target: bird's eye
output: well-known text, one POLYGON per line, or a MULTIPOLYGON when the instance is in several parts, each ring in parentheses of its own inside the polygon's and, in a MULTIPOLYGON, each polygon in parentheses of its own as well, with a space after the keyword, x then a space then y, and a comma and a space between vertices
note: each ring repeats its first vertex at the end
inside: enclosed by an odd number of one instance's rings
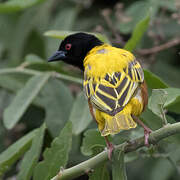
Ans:
POLYGON ((70 44, 66 44, 65 47, 66 50, 70 50, 72 45, 70 44))

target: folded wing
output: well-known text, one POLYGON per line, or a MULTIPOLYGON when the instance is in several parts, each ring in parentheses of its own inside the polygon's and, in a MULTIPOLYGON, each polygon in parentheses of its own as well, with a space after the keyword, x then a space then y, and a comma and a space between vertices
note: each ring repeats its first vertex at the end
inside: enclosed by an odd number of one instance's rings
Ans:
POLYGON ((85 72, 84 88, 86 95, 90 100, 94 107, 95 107, 104 112, 108 113, 108 114, 113 116, 122 110, 124 107, 129 101, 133 95, 135 91, 141 82, 142 83, 144 80, 144 76, 143 71, 139 63, 135 60, 128 62, 127 68, 126 66, 123 70, 124 71, 118 72, 108 73, 103 77, 97 79, 99 80, 95 82, 94 77, 87 77, 87 73, 90 69, 87 68, 85 72))

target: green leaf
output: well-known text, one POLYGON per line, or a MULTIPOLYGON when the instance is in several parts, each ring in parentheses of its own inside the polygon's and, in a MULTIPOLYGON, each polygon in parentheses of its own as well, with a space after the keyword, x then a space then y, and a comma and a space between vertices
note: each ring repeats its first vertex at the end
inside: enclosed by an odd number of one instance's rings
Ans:
POLYGON ((133 51, 136 47, 138 43, 139 43, 142 38, 142 37, 147 29, 149 24, 150 19, 150 15, 147 15, 146 17, 137 24, 132 34, 132 37, 129 39, 124 48, 125 49, 129 51, 133 51))
POLYGON ((96 167, 93 172, 89 174, 89 180, 110 180, 110 178, 107 167, 107 163, 104 163, 103 161, 103 163, 96 167))
MULTIPOLYGON (((0 87, 1 87, 8 90, 9 91, 16 92, 22 88, 24 87, 25 83, 27 83, 28 80, 32 77, 32 73, 28 74, 30 73, 23 72, 25 71, 21 69, 22 70, 19 70, 19 72, 17 68, 1 68, 0 71, 0 87)), ((24 70, 27 71, 27 70, 28 69, 24 70)), ((39 74, 39 73, 40 72, 36 73, 39 74)))
MULTIPOLYGON (((50 11, 46 11, 52 7, 53 1, 46 1, 46 2, 37 7, 33 8, 30 8, 22 13, 21 13, 12 29, 13 29, 13 32, 11 36, 11 43, 7 43, 7 47, 10 52, 9 55, 9 59, 15 60, 14 61, 14 63, 18 64, 17 61, 18 59, 18 62, 21 62, 23 57, 24 57, 25 52, 36 52, 43 57, 42 53, 44 54, 45 49, 43 44, 42 39, 40 36, 47 27, 47 26, 50 27, 49 20, 51 15, 50 11), (28 24, 27 21, 31 21, 28 24), (17 45, 16 41, 17 43, 18 41, 18 47, 17 45), (39 35, 37 34, 40 33, 39 35)), ((4 33, 8 35, 11 33, 4 33)))
POLYGON ((83 139, 83 143, 81 149, 82 153, 87 156, 93 155, 95 152, 93 151, 95 151, 97 147, 101 149, 102 151, 106 146, 106 144, 104 138, 101 136, 99 131, 95 129, 89 129, 91 130, 87 130, 84 134, 85 137, 83 139))
POLYGON ((141 114, 140 119, 150 128, 154 130, 154 129, 158 129, 162 127, 162 121, 160 117, 156 115, 148 108, 146 108, 146 110, 141 114))
MULTIPOLYGON (((52 28, 50 29, 56 29, 60 31, 63 31, 73 29, 75 23, 78 16, 79 7, 73 5, 65 6, 67 5, 63 6, 63 2, 62 4, 61 2, 62 7, 61 5, 58 9, 58 13, 57 14, 50 25, 47 26, 52 28)), ((57 42, 59 45, 59 39, 46 38, 47 42, 46 40, 47 45, 46 52, 48 57, 52 55, 52 51, 53 53, 57 48, 57 42)))
MULTIPOLYGON (((63 40, 66 36, 76 33, 78 33, 78 31, 64 31, 50 30, 52 31, 48 31, 43 34, 46 36, 56 38, 63 40)), ((102 42, 110 44, 110 42, 106 36, 99 33, 85 32, 86 33, 94 35, 102 41, 102 42)))
MULTIPOLYGON (((9 45, 8 47, 10 52, 10 58, 14 60, 17 59, 20 63, 20 61, 22 58, 24 52, 25 44, 28 40, 28 38, 30 34, 33 30, 34 26, 33 21, 35 15, 35 13, 37 17, 37 13, 36 9, 33 8, 29 10, 24 12, 19 18, 16 24, 13 28, 13 32, 12 41, 9 45), (27 23, 28 18, 29 19, 31 19, 31 23, 27 23), (18 47, 16 43, 16 42, 18 41, 18 47), (25 27, 27 28, 24 28, 25 27)), ((29 45, 29 42, 28 43, 29 45)))
MULTIPOLYGON (((160 159, 155 161, 151 167, 149 169, 149 175, 147 179, 150 180, 167 180, 173 178, 171 177, 175 177, 172 175, 175 175, 175 169, 168 160, 164 158, 160 158, 160 159)), ((177 180, 179 179, 179 176, 176 177, 178 178, 174 178, 177 180)))
POLYGON ((24 0, 26 1, 18 0, 9 0, 3 3, 0 3, 0 13, 7 13, 14 12, 22 10, 26 8, 28 8, 32 6, 40 3, 46 0, 24 0))
MULTIPOLYGON (((142 1, 134 1, 127 6, 127 7, 123 13, 125 16, 125 18, 122 17, 122 21, 118 22, 115 24, 116 26, 120 31, 121 32, 125 34, 131 33, 136 26, 138 22, 140 22, 143 18, 147 16, 147 12, 149 12, 150 10, 151 18, 152 19, 156 18, 156 14, 158 13, 159 7, 158 2, 160 1, 154 0, 149 0, 145 1, 141 0, 142 1), (123 20, 124 18, 124 22, 123 20)), ((164 2, 165 1, 161 2, 164 3, 164 2)), ((170 3, 173 4, 173 2, 170 3)), ((168 1, 170 0, 166 0, 168 1)))
POLYGON ((156 89, 166 88, 169 86, 164 82, 157 76, 151 72, 147 70, 144 70, 144 74, 147 85, 149 88, 156 89))
POLYGON ((138 22, 140 22, 147 14, 147 13, 149 10, 150 9, 149 2, 145 1, 134 1, 133 3, 129 4, 129 5, 125 10, 124 15, 125 13, 125 17, 127 17, 127 20, 123 22, 123 21, 118 22, 115 24, 116 26, 120 31, 121 32, 125 34, 131 33, 136 26, 138 22))
POLYGON ((23 137, 10 146, 9 148, 0 154, 0 177, 2 177, 2 176, 16 161, 30 148, 32 140, 36 134, 37 130, 34 130, 23 137))
POLYGON ((44 160, 42 161, 35 167, 34 176, 33 180, 48 180, 54 176, 59 172, 61 166, 65 168, 66 165, 68 160, 68 155, 71 148, 72 140, 72 126, 71 122, 68 122, 64 128, 62 130, 59 136, 53 140, 53 141, 50 148, 47 148, 43 154, 44 160))
POLYGON ((85 97, 84 92, 81 92, 77 97, 74 103, 70 114, 70 118, 69 118, 72 123, 73 127, 73 134, 77 135, 81 133, 81 132, 85 130, 92 120, 91 113, 90 115, 87 99, 85 97))
POLYGON ((33 54, 28 54, 25 58, 25 62, 21 65, 23 65, 27 68, 36 70, 41 71, 54 71, 63 73, 62 72, 62 67, 56 64, 50 63, 48 63, 42 59, 38 56, 33 54))
MULTIPOLYGON (((124 158, 124 162, 127 163, 137 160, 139 157, 139 156, 136 151, 135 152, 131 152, 127 154, 126 155, 124 158)), ((142 133, 141 136, 142 138, 142 133)))
POLYGON ((114 152, 113 150, 112 163, 112 174, 113 180, 127 180, 126 170, 124 160, 124 151, 122 150, 115 150, 114 152))
MULTIPOLYGON (((4 15, 1 14, 0 17, 0 26, 1 42, 4 48, 5 48, 4 51, 7 47, 8 49, 10 45, 11 47, 11 43, 8 42, 12 41, 13 35, 14 37, 14 33, 15 32, 11 33, 13 28, 13 32, 14 30, 15 25, 16 27, 17 21, 17 17, 14 16, 4 15)), ((3 62, 1 60, 1 66, 3 62)), ((3 67, 2 65, 1 67, 3 67)), ((7 64, 7 61, 6 62, 7 64)))
POLYGON ((61 31, 62 30, 64 30, 65 31, 73 28, 75 21, 78 15, 79 10, 78 8, 73 6, 74 5, 68 5, 70 6, 66 6, 62 7, 64 6, 59 7, 59 10, 57 14, 53 20, 51 24, 51 29, 57 29, 61 31), (68 19, 67 17, 68 15, 68 19), (66 18, 66 22, 65 20, 66 18))
POLYGON ((44 63, 46 62, 41 58, 38 56, 34 54, 29 54, 25 56, 25 63, 27 63, 27 65, 33 63, 38 63, 36 62, 41 63, 43 62, 44 63))
POLYGON ((68 120, 69 119, 70 111, 72 108, 73 101, 73 97, 68 87, 64 85, 64 83, 56 79, 51 79, 47 84, 46 86, 40 94, 40 97, 42 98, 38 98, 37 101, 45 108, 46 114, 45 121, 48 129, 55 138, 59 133, 62 128, 63 128, 65 124, 68 120))
POLYGON ((48 72, 47 74, 37 75, 33 77, 26 83, 25 87, 20 90, 16 96, 13 101, 10 105, 5 111, 3 115, 3 119, 5 127, 8 129, 9 129, 13 128, 15 124, 19 121, 22 116, 34 99, 38 94, 42 88, 46 83, 48 80, 50 76, 50 75, 48 72))
POLYGON ((167 99, 165 103, 165 108, 176 113, 180 113, 180 89, 178 88, 169 88, 165 89, 168 94, 167 99))
POLYGON ((162 89, 153 89, 152 92, 152 94, 150 98, 149 99, 148 108, 154 113, 162 119, 165 117, 163 111, 164 105, 167 99, 167 95, 168 95, 166 90, 162 89))
POLYGON ((18 180, 30 180, 33 173, 33 170, 38 161, 41 152, 42 144, 43 146, 43 141, 45 130, 45 124, 43 124, 37 131, 35 136, 32 142, 32 145, 29 151, 27 152, 26 153, 21 163, 20 170, 20 171, 17 177, 18 180))
POLYGON ((18 80, 18 78, 13 76, 15 74, 11 75, 13 74, 7 74, 1 75, 0 73, 0 87, 1 87, 8 90, 9 91, 16 92, 20 90, 22 87, 23 89, 24 84, 23 82, 18 80))

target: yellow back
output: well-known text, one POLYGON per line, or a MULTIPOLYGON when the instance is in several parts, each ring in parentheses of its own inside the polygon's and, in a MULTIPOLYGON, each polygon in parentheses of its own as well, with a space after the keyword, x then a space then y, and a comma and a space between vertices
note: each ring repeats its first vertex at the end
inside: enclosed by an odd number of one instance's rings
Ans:
POLYGON ((84 60, 84 65, 85 69, 90 66, 91 70, 87 72, 90 73, 86 75, 92 77, 94 77, 96 80, 96 77, 104 77, 106 73, 120 72, 127 66, 129 62, 134 60, 135 56, 134 58, 133 54, 123 49, 113 47, 107 44, 103 44, 105 45, 94 47, 87 55, 84 60))

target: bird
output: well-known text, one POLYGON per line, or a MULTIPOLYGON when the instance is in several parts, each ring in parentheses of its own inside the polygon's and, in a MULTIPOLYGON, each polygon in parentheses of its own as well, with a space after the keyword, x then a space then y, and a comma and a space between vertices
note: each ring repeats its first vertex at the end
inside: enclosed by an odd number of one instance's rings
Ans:
POLYGON ((116 134, 123 130, 128 130, 132 128, 136 128, 138 122, 144 129, 144 142, 146 146, 149 146, 149 135, 153 131, 138 118, 145 109, 148 102, 148 97, 147 86, 144 77, 144 73, 140 64, 133 54, 127 50, 111 46, 110 44, 104 43, 94 35, 89 33, 79 32, 67 36, 60 44, 58 49, 48 60, 48 62, 61 61, 79 68, 83 71, 84 74, 83 87, 88 103, 91 115, 97 124, 102 137, 104 135, 108 150, 108 156, 110 160, 114 148, 113 144, 108 140, 108 136, 116 134))

